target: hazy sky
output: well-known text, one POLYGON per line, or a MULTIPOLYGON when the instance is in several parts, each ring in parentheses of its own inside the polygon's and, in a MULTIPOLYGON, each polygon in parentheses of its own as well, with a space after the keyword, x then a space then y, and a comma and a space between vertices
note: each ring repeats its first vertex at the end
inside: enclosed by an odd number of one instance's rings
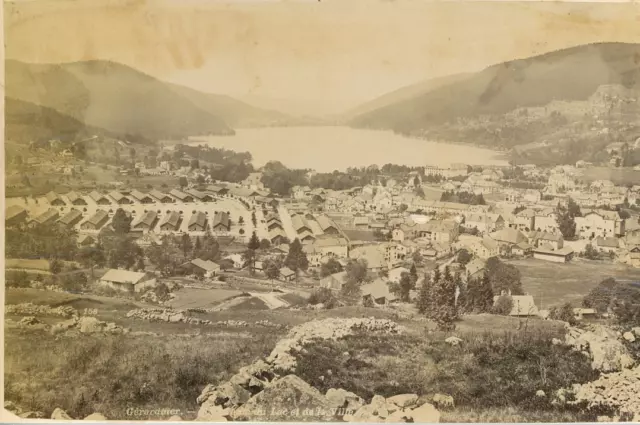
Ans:
POLYGON ((187 0, 136 1, 76 0, 31 0, 5 4, 6 57, 31 62, 63 62, 91 59, 109 59, 129 65, 160 78, 210 92, 227 94, 267 106, 271 105, 311 113, 337 113, 384 93, 425 79, 453 73, 478 70, 491 64, 575 45, 599 41, 640 42, 640 4, 505 2, 427 2, 419 0, 342 0, 238 1, 234 3, 187 0))

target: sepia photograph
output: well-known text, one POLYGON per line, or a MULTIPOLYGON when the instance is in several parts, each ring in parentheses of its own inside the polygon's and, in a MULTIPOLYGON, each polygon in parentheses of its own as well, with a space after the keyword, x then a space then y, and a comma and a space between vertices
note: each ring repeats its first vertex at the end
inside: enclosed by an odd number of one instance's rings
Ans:
POLYGON ((4 47, 4 420, 431 423, 640 422, 640 3, 515 1, 341 0, 4 0, 4 47))

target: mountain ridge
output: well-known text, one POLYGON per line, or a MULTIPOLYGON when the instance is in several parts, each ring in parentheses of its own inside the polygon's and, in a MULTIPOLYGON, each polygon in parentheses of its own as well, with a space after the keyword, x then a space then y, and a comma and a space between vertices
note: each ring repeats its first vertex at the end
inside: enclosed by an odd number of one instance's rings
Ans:
POLYGON ((206 93, 160 80, 126 65, 111 61, 98 60, 52 64, 32 64, 15 60, 5 60, 7 97, 9 97, 52 109, 91 126, 103 128, 116 134, 138 134, 148 138, 181 138, 194 135, 225 134, 229 135, 234 133, 233 127, 271 125, 289 119, 284 114, 257 108, 227 96, 206 93))
POLYGON ((418 132, 433 124, 437 125, 461 118, 473 117, 485 114, 503 114, 520 107, 545 105, 553 100, 586 100, 600 85, 615 83, 638 88, 640 84, 640 44, 630 43, 596 43, 577 46, 493 65, 475 73, 466 74, 461 80, 436 87, 426 92, 354 117, 347 123, 353 127, 386 129, 409 134, 418 132))

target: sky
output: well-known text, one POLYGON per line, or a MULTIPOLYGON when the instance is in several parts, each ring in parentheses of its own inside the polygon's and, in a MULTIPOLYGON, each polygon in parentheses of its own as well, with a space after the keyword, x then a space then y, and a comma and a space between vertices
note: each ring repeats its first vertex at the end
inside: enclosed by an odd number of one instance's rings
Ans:
POLYGON ((5 29, 6 57, 30 62, 51 63, 95 59, 106 59, 126 64, 161 79, 213 93, 226 94, 258 105, 309 115, 338 114, 387 92, 434 77, 477 70, 501 62, 577 45, 603 41, 640 42, 640 4, 624 3, 490 2, 430 2, 419 0, 240 0, 236 2, 188 0, 22 0, 5 4, 5 29))

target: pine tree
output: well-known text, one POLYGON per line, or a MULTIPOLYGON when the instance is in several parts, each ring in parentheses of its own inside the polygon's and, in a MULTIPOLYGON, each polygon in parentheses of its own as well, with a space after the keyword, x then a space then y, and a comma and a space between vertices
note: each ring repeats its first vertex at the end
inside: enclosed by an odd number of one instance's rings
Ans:
POLYGON ((419 295, 417 301, 417 305, 418 311, 422 314, 427 314, 430 307, 430 278, 428 274, 424 277, 424 281, 420 289, 419 295))
POLYGON ((494 296, 492 287, 488 273, 485 272, 482 278, 475 282, 473 293, 469 292, 470 303, 473 307, 473 311, 477 313, 491 312, 493 305, 493 298, 494 296))
POLYGON ((444 330, 450 330, 455 327, 454 322, 456 318, 455 305, 455 283, 447 265, 443 274, 433 286, 433 299, 432 318, 436 323, 439 329, 444 330))
POLYGON ((410 269, 410 273, 412 284, 412 289, 414 289, 416 284, 418 280, 418 276, 416 267, 415 263, 413 263, 410 269))
POLYGON ((296 278, 297 280, 299 270, 306 270, 309 265, 308 260, 306 255, 302 249, 302 245, 297 237, 289 246, 289 252, 285 260, 285 265, 290 269, 296 272, 296 278))
POLYGON ((260 248, 260 241, 255 231, 254 230, 248 244, 248 249, 254 250, 254 251, 260 248))

